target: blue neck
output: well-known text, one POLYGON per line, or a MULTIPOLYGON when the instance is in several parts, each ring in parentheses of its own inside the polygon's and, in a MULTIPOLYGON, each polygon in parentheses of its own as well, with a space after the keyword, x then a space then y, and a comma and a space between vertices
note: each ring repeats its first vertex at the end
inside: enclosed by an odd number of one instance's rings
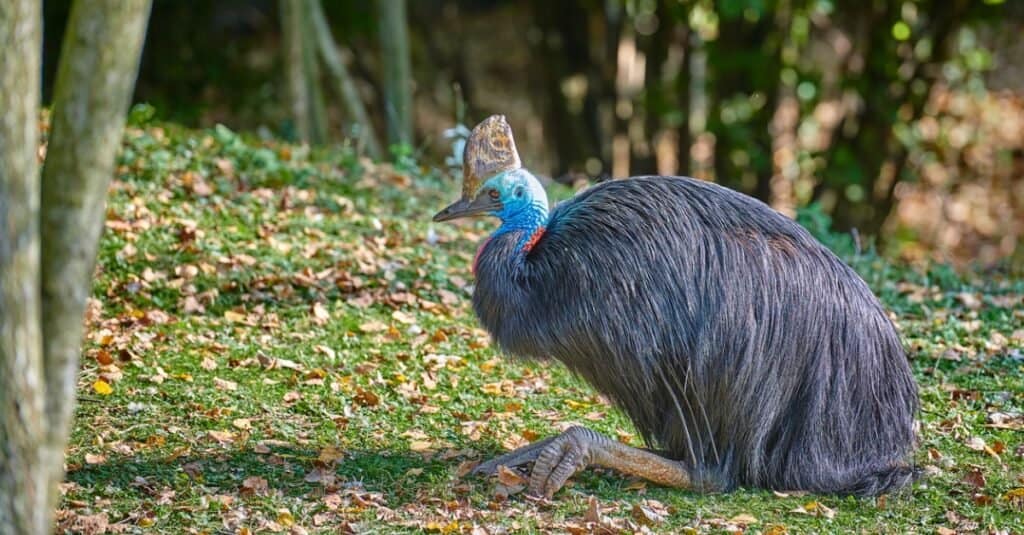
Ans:
POLYGON ((494 232, 493 238, 509 232, 518 231, 522 233, 519 240, 518 248, 524 247, 537 230, 545 226, 548 220, 548 209, 545 202, 534 201, 512 214, 501 214, 503 224, 494 232))

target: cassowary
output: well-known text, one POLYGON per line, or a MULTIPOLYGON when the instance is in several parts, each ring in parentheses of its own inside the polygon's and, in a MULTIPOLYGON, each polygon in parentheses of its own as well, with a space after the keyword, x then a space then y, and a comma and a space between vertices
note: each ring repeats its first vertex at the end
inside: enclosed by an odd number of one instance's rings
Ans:
POLYGON ((503 116, 492 116, 474 129, 465 147, 463 197, 434 216, 436 222, 474 215, 495 215, 502 223, 478 251, 473 267, 476 279, 472 308, 502 350, 519 357, 558 359, 626 413, 651 449, 636 449, 579 426, 479 465, 478 472, 493 473, 499 465, 518 466, 533 462, 528 491, 550 498, 573 474, 589 465, 606 467, 659 484, 711 492, 747 487, 869 496, 891 492, 912 482, 913 423, 919 403, 914 379, 895 327, 861 278, 797 224, 758 201, 712 183, 682 177, 636 177, 597 184, 549 210, 545 191, 536 178, 520 165, 510 129, 503 116))

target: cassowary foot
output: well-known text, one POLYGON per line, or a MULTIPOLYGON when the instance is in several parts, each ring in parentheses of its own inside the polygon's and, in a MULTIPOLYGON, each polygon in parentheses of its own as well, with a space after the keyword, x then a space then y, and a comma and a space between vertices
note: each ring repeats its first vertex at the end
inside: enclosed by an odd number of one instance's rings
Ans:
POLYGON ((692 488, 692 480, 689 470, 683 463, 663 457, 655 453, 626 445, 583 427, 573 426, 560 435, 548 440, 538 452, 529 480, 529 493, 536 496, 550 498, 562 487, 570 477, 588 466, 600 466, 645 479, 657 484, 674 487, 692 488))
POLYGON ((522 466, 535 461, 544 447, 558 437, 551 437, 530 444, 503 455, 494 458, 482 463, 473 469, 470 473, 474 475, 490 476, 496 474, 499 466, 514 467, 522 466))

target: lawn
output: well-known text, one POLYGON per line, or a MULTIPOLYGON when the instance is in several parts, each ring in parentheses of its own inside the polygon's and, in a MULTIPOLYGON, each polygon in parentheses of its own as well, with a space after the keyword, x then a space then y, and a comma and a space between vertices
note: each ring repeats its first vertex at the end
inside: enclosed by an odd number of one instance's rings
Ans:
POLYGON ((1024 532, 1024 283, 998 272, 962 274, 944 266, 902 266, 868 253, 856 254, 844 237, 820 235, 855 266, 885 303, 901 329, 922 392, 921 445, 916 457, 926 476, 908 494, 872 499, 785 495, 755 489, 710 496, 656 487, 595 470, 580 474, 548 504, 526 499, 513 476, 490 480, 463 476, 470 464, 578 423, 640 445, 630 422, 557 364, 512 362, 499 354, 476 323, 468 303, 473 282, 468 264, 493 221, 432 225, 429 217, 457 193, 457 184, 402 153, 393 167, 357 159, 348 146, 317 150, 247 138, 222 128, 198 132, 161 124, 129 128, 111 192, 90 307, 77 410, 59 519, 65 530, 86 533, 438 532, 443 533, 595 532, 756 533, 885 532, 889 533, 1024 532))

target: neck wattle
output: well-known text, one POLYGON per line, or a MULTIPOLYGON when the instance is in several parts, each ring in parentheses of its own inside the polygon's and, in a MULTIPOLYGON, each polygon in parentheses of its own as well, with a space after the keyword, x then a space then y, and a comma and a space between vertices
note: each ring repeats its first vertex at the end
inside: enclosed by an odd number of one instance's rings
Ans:
POLYGON ((544 234, 548 216, 546 204, 536 203, 508 218, 504 219, 502 225, 480 245, 474 258, 472 266, 472 273, 477 274, 480 258, 488 244, 496 238, 509 233, 518 233, 519 237, 515 247, 512 251, 512 259, 518 261, 524 259, 544 234))
POLYGON ((517 250, 528 253, 543 235, 548 218, 546 203, 535 202, 530 204, 515 214, 505 219, 499 229, 493 234, 491 238, 510 232, 519 232, 520 236, 517 246, 517 250))

